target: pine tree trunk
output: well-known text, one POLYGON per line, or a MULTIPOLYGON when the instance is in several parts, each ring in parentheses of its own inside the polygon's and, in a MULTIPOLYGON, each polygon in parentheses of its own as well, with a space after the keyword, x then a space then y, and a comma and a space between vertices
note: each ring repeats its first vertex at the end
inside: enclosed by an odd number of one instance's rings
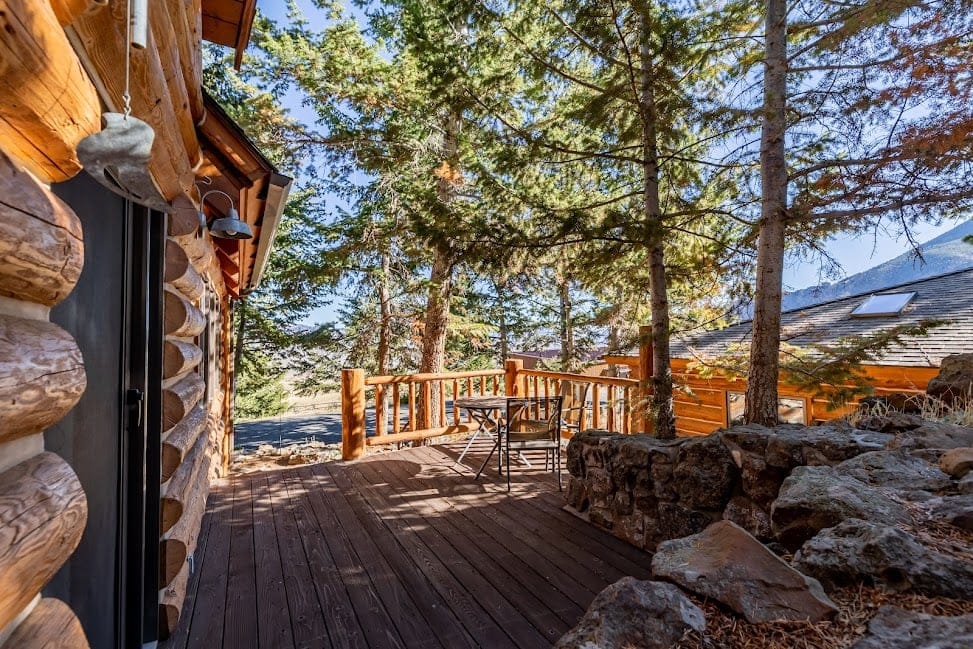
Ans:
MULTIPOLYGON (((390 354, 391 326, 391 300, 389 287, 390 265, 390 259, 387 251, 383 249, 381 263, 381 275, 378 280, 377 285, 379 300, 380 318, 376 356, 377 371, 379 375, 387 375, 391 372, 389 366, 390 354)), ((382 391, 382 401, 380 405, 382 412, 388 412, 389 391, 382 391)), ((399 404, 394 404, 393 417, 399 417, 399 404)))
MULTIPOLYGON (((455 255, 448 243, 441 241, 434 245, 434 256, 430 277, 423 333, 420 373, 442 373, 445 365, 445 349, 452 292, 455 255)), ((438 218, 444 221, 451 217, 451 206, 455 199, 455 191, 453 173, 459 170, 458 147, 458 138, 461 116, 457 110, 450 110, 444 122, 443 159, 447 167, 437 178, 438 218)), ((419 413, 420 421, 424 421, 428 407, 428 419, 433 427, 439 427, 439 401, 441 397, 440 383, 432 383, 430 393, 430 404, 420 398, 419 413)))
POLYGON ((246 304, 241 302, 234 307, 238 310, 236 334, 234 338, 234 376, 238 376, 241 372, 245 334, 245 324, 246 304))
POLYGON ((764 99, 760 157, 762 202, 758 244, 756 288, 754 303, 753 328, 745 400, 745 422, 772 426, 778 422, 778 393, 781 301, 787 198, 787 176, 785 160, 786 100, 786 75, 787 71, 786 44, 787 9, 785 0, 767 0, 764 91, 764 99))
POLYGON ((507 359, 509 354, 509 328, 507 322, 507 313, 506 294, 507 286, 506 282, 494 282, 497 298, 499 326, 500 358, 501 367, 507 359))
POLYGON ((640 64, 642 69, 640 83, 640 116, 642 124, 643 164, 643 202, 646 231, 649 244, 649 268, 653 366, 652 387, 653 391, 652 406, 655 435, 663 440, 675 438, 675 427, 672 399, 672 383, 669 346, 670 338, 670 321, 665 261, 663 247, 664 229, 660 202, 657 136, 657 113, 652 75, 654 65, 651 47, 651 29, 646 8, 640 13, 640 64))
POLYGON ((559 329, 561 349, 560 358, 562 371, 572 372, 575 368, 574 330, 573 325, 573 305, 570 292, 570 276, 563 276, 558 283, 559 309, 559 329))

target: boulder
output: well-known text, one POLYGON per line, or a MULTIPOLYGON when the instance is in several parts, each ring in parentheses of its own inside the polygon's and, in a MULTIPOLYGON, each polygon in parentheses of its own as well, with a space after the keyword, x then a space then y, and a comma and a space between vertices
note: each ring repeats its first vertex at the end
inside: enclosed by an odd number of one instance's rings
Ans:
POLYGON ((968 495, 973 494, 973 472, 971 472, 958 481, 957 486, 957 490, 959 494, 968 495))
POLYGON ((899 434, 889 446, 907 449, 934 449, 942 451, 956 448, 973 446, 973 428, 950 423, 927 421, 920 427, 899 434))
POLYGON ((659 545, 652 561, 653 576, 671 581, 696 594, 719 601, 752 623, 786 620, 803 620, 818 621, 833 615, 837 609, 827 596, 817 580, 805 576, 793 569, 742 528, 729 521, 719 521, 695 536, 668 541, 659 545))
POLYGON ((928 382, 926 390, 927 394, 938 398, 948 405, 961 407, 970 401, 973 396, 973 353, 950 355, 941 361, 939 374, 928 382))
POLYGON ((769 514, 760 506, 748 498, 741 496, 736 496, 730 500, 723 512, 723 518, 738 525, 755 537, 761 540, 768 540, 773 538, 769 514))
POLYGON ((879 491, 852 477, 838 472, 835 468, 826 466, 805 466, 796 468, 783 484, 778 497, 771 507, 771 520, 774 534, 785 547, 794 551, 821 530, 833 526, 848 518, 856 518, 894 523, 907 523, 910 519, 904 507, 879 491))
POLYGON ((701 632, 705 629, 704 613, 684 595, 678 587, 667 583, 637 580, 632 577, 624 577, 598 594, 579 623, 556 643, 555 649, 605 649, 631 647, 650 649, 669 649, 689 630, 701 632))
POLYGON ((894 606, 883 606, 869 623, 867 635, 853 645, 851 649, 969 649, 973 644, 973 614, 958 616, 936 616, 910 611, 894 606))
POLYGON ((949 450, 940 457, 939 464, 941 469, 956 479, 960 479, 969 473, 973 466, 973 447, 962 447, 949 450))
POLYGON ((672 476, 673 486, 681 504, 688 508, 714 511, 723 509, 730 497, 739 472, 730 451, 717 436, 708 436, 685 440, 680 446, 677 454, 672 476))
POLYGON ((839 464, 835 469, 840 473, 847 475, 872 486, 884 487, 906 492, 917 490, 937 492, 949 487, 953 484, 948 476, 936 467, 901 450, 875 451, 863 454, 839 464))
POLYGON ((856 429, 839 424, 806 427, 798 425, 782 425, 775 427, 767 442, 765 460, 768 465, 787 469, 804 465, 833 465, 869 451, 881 450, 895 438, 891 435, 856 429))
POLYGON ((856 423, 857 429, 896 435, 921 427, 924 422, 923 418, 917 414, 892 411, 884 414, 863 415, 856 423))
POLYGON ((973 531, 973 495, 964 494, 953 496, 947 496, 929 504, 931 518, 942 521, 965 530, 973 531))
POLYGON ((816 578, 828 588, 865 583, 879 585, 895 591, 911 591, 926 595, 963 599, 973 597, 973 564, 923 546, 917 538, 902 530, 878 523, 854 519, 849 519, 821 532, 804 544, 794 558, 793 564, 803 572, 816 578))

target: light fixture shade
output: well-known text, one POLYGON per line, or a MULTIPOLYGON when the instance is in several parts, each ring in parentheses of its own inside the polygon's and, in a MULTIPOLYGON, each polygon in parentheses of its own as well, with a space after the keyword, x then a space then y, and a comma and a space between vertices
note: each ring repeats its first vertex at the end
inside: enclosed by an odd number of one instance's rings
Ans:
POLYGON ((235 239, 249 239, 253 238, 253 233, 249 225, 240 219, 236 209, 231 208, 227 216, 216 220, 209 226, 211 235, 218 238, 235 239))

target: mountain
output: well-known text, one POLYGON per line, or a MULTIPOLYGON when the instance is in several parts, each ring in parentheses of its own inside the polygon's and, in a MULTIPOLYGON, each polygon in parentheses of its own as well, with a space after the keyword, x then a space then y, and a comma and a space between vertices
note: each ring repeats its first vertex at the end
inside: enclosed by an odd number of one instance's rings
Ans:
POLYGON ((923 258, 919 259, 910 251, 877 266, 834 283, 828 283, 784 294, 782 307, 785 311, 849 296, 865 293, 938 275, 973 267, 973 244, 963 242, 964 237, 973 236, 973 220, 969 220, 920 246, 923 258))

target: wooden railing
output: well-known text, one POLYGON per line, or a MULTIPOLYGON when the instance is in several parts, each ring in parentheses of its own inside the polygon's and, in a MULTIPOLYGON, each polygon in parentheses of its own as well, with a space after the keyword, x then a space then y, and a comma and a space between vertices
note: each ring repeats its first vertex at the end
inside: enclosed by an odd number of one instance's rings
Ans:
POLYGON ((594 428, 627 434, 642 431, 641 418, 637 415, 640 411, 641 400, 638 380, 613 377, 593 376, 538 370, 520 370, 518 374, 520 384, 524 386, 520 392, 530 396, 555 396, 562 393, 564 382, 587 386, 583 403, 571 405, 580 409, 580 429, 594 428))

